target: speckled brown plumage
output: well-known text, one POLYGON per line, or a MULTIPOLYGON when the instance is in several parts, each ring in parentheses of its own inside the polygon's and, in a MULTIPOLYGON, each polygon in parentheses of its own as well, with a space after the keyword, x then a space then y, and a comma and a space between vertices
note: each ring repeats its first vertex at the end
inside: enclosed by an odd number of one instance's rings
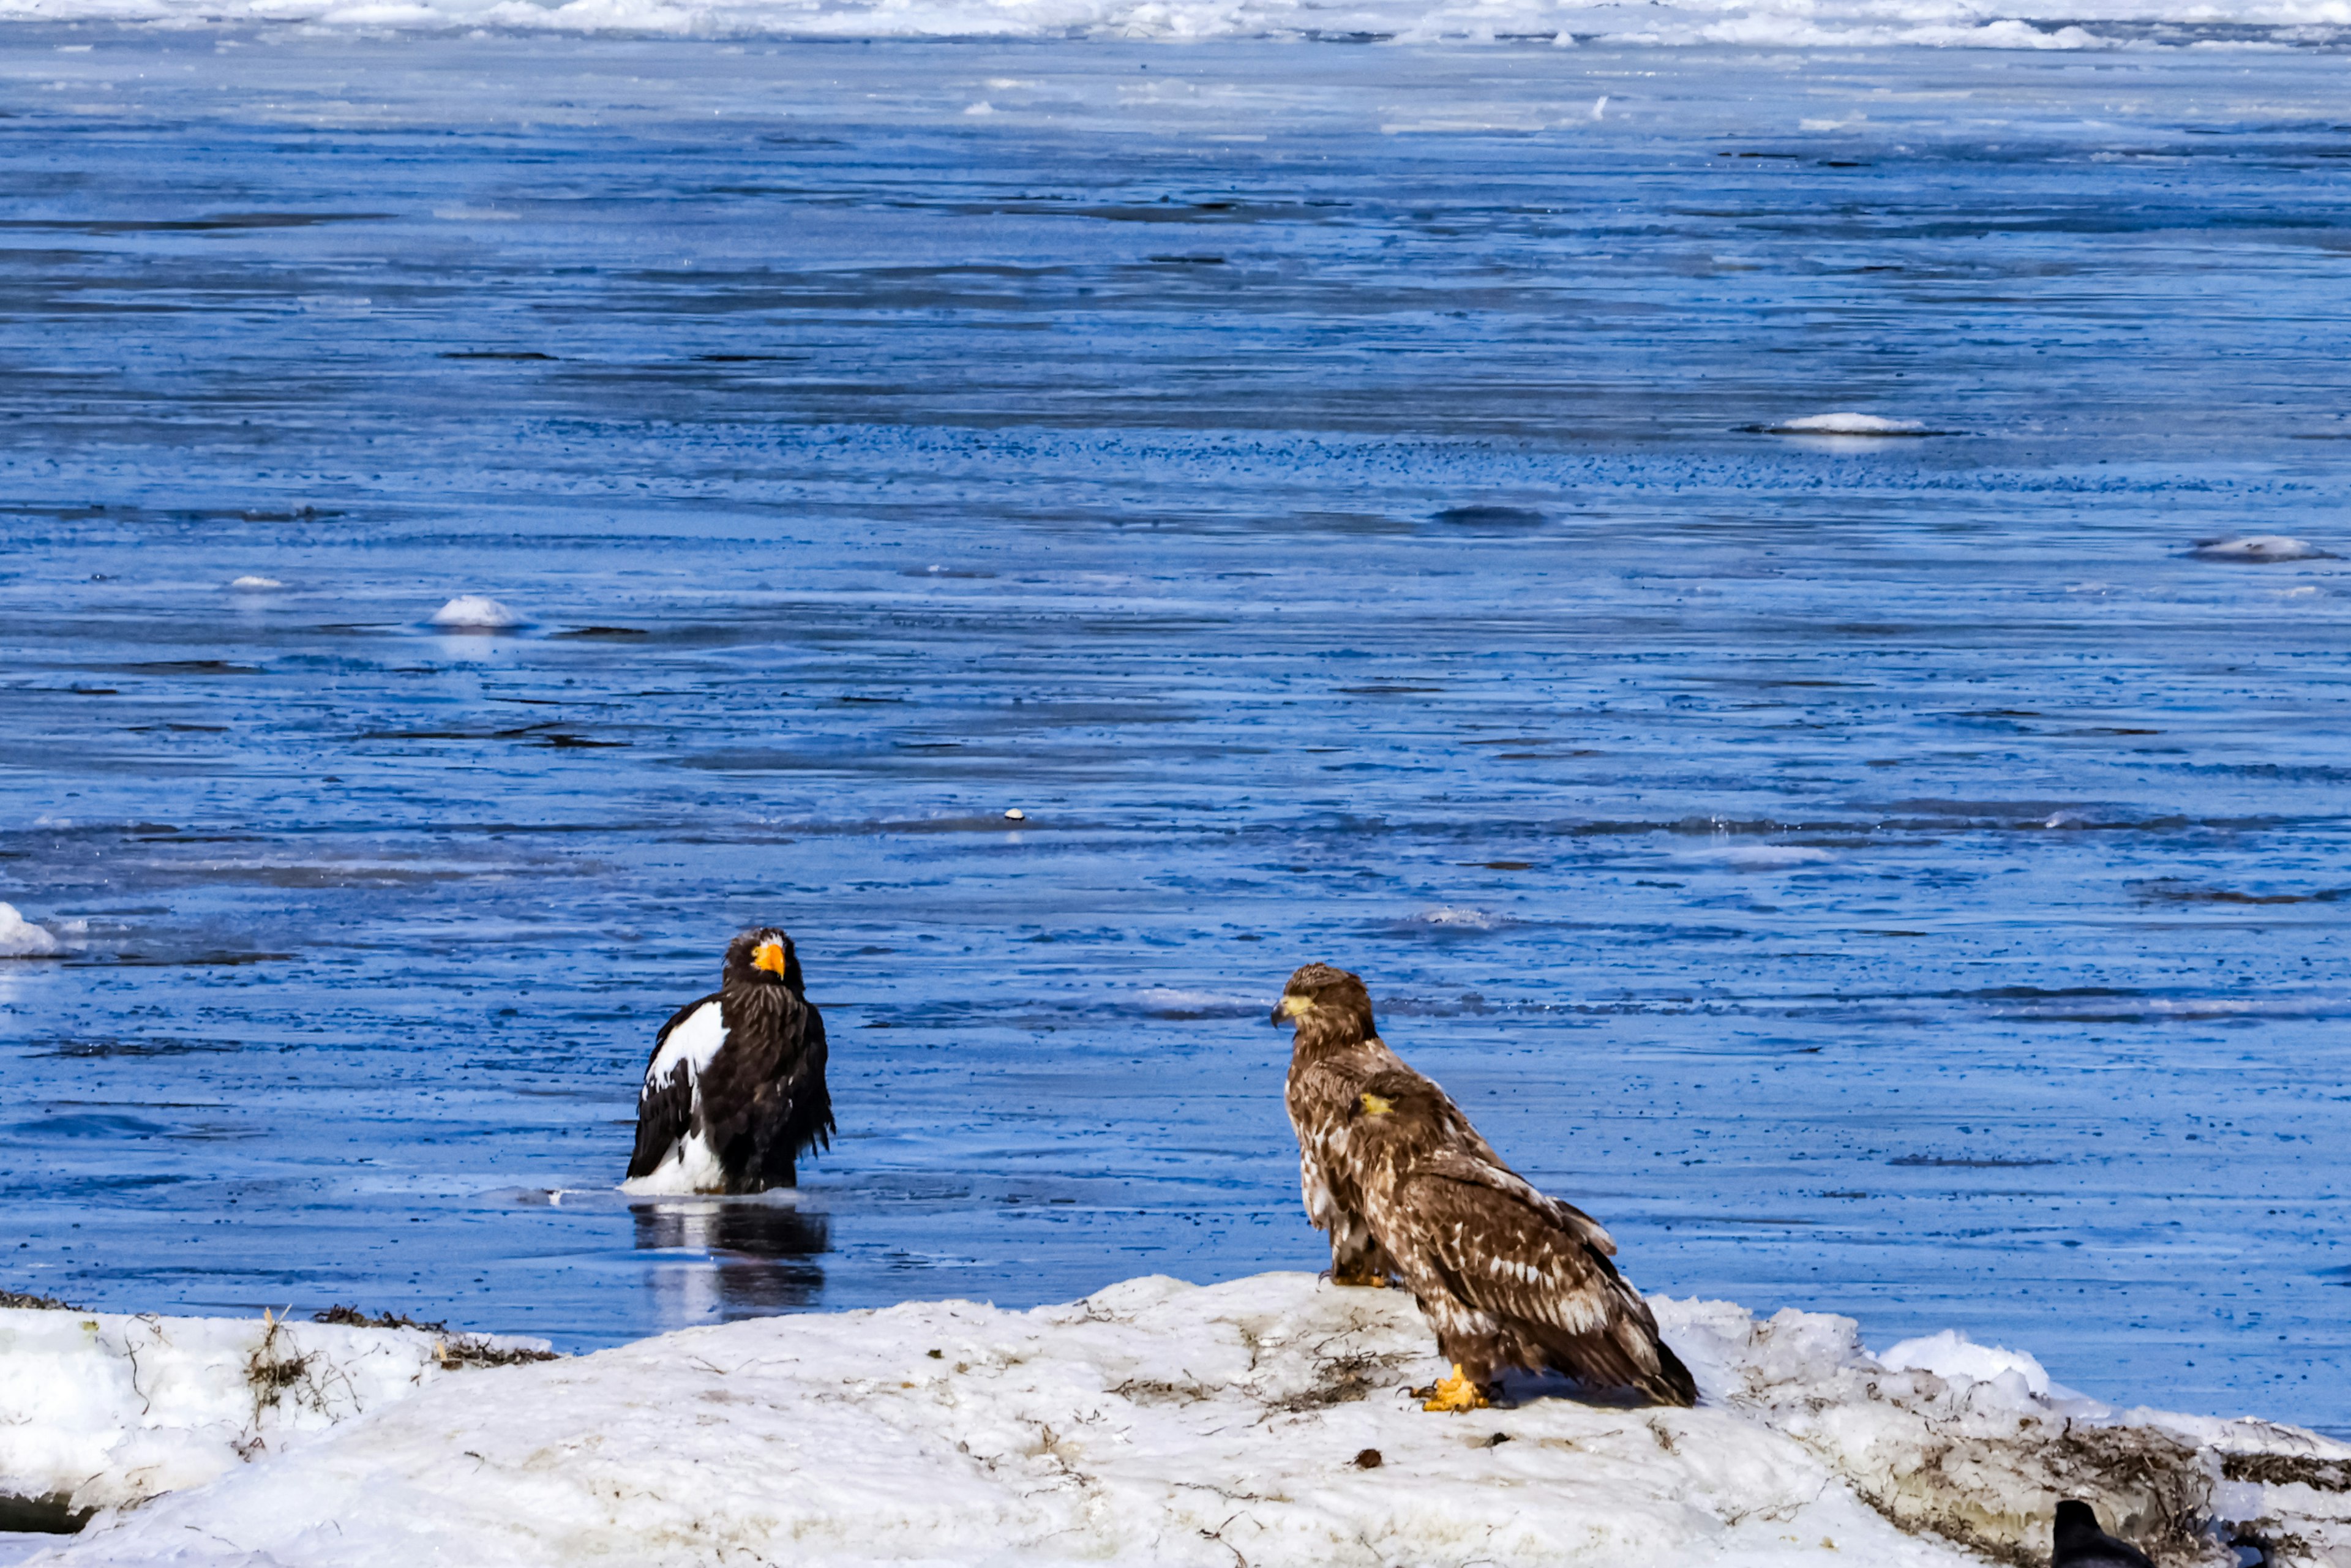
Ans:
POLYGON ((1293 974, 1275 1017, 1297 1025, 1286 1099, 1301 1146, 1302 1186, 1310 1219, 1332 1237, 1333 1276, 1370 1283, 1366 1276, 1393 1271, 1413 1291, 1437 1333, 1440 1350, 1474 1385, 1488 1385, 1505 1368, 1559 1372, 1594 1388, 1630 1388, 1658 1404, 1694 1405, 1697 1392, 1687 1369, 1661 1340, 1647 1304, 1611 1261, 1614 1242, 1590 1216, 1539 1191, 1512 1171, 1438 1086, 1406 1065, 1378 1037, 1368 995, 1357 976, 1317 963, 1293 974))

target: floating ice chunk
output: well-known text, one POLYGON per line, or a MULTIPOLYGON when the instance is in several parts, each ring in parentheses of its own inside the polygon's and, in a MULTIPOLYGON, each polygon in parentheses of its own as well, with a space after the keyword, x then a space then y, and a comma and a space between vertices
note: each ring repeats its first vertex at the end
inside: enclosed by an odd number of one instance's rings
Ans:
POLYGON ((247 574, 235 578, 228 585, 233 591, 251 592, 266 591, 283 588, 285 584, 279 580, 266 576, 247 574))
POLYGON ((2046 1397, 2053 1388, 2048 1374, 2036 1358, 2026 1353, 1975 1343, 1960 1330, 1945 1330, 1934 1334, 1902 1341, 1877 1355, 1877 1360, 1891 1370, 1925 1370, 1950 1381, 1963 1377, 1977 1382, 1994 1383, 2010 1373, 2021 1376, 2025 1392, 2046 1397))
POLYGON ((482 595, 464 594, 451 600, 434 614, 430 623, 445 630, 482 632, 510 630, 522 624, 522 617, 498 601, 482 595))
POLYGON ((1509 923, 1508 915, 1471 907, 1441 906, 1416 917, 1416 923, 1437 927, 1485 931, 1498 929, 1509 923))
POLYGON ((1716 853, 1714 859, 1732 869, 1744 872, 1761 872, 1788 870, 1805 865, 1825 862, 1834 858, 1828 852, 1813 847, 1774 844, 1738 845, 1716 853))
POLYGON ((1797 418, 1769 428, 1771 433, 1874 437, 1932 434, 1921 422, 1893 419, 1855 412, 1837 412, 1797 418))
POLYGON ((2301 539, 2279 535, 2259 535, 2213 538, 2196 541, 2192 553, 2199 559, 2252 564, 2314 559, 2330 559, 2338 558, 2301 539))
POLYGON ((60 945, 52 934, 39 925, 26 921, 13 905, 0 902, 0 958, 48 956, 58 953, 60 945))
POLYGON ((1003 814, 1006 820, 1016 821, 1025 821, 1026 814, 1024 810, 1019 808, 1007 809, 1003 814))

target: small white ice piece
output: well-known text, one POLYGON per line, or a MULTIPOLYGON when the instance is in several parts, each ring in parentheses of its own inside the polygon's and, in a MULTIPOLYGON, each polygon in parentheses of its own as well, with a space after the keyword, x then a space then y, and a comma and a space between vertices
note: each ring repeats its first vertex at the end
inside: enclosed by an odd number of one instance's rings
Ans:
POLYGON ((1990 1384, 2012 1372, 2022 1377, 2025 1390, 2036 1396, 2049 1396, 2052 1385, 2047 1372, 2036 1358, 2026 1353, 1975 1343, 1963 1332, 1947 1329, 1935 1334, 1901 1341, 1876 1358, 1891 1370, 1926 1370, 1948 1380, 1963 1378, 1990 1384))
POLYGON ((1928 434, 1922 422, 1893 419, 1855 412, 1835 412, 1791 420, 1771 428, 1777 433, 1854 436, 1895 436, 1928 434))
POLYGON ((1740 872, 1763 872, 1790 870, 1803 866, 1823 863, 1834 859, 1828 852, 1813 847, 1776 844, 1739 845, 1719 852, 1717 857, 1722 864, 1740 872))
POLYGON ((2278 535, 2258 535, 2213 538, 2196 541, 2193 552, 2197 558, 2212 560, 2255 564, 2336 558, 2302 539, 2278 535))
POLYGON ((0 902, 0 958, 51 956, 59 951, 59 944, 51 933, 38 925, 26 921, 13 905, 0 902))
POLYGON ((523 622, 521 616, 496 600, 477 594, 464 594, 451 600, 434 614, 430 623, 444 630, 478 632, 511 630, 523 622))
POLYGON ((1005 810, 1003 814, 1006 820, 1017 821, 1024 821, 1026 814, 1024 810, 1019 808, 1012 808, 1005 810))
POLYGON ((234 591, 247 592, 261 592, 283 588, 285 584, 279 580, 266 576, 247 574, 240 576, 233 580, 228 586, 234 591))

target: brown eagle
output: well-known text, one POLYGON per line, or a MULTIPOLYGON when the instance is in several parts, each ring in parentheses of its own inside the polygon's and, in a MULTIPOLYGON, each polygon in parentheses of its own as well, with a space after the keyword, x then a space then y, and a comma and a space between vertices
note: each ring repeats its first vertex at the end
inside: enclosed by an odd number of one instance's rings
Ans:
POLYGON ((829 1142, 834 1124, 825 1077, 827 1047, 820 1013, 805 998, 802 974, 792 942, 783 931, 769 926, 737 935, 726 951, 721 990, 680 1009, 659 1031, 642 1088, 636 1145, 628 1170, 630 1190, 672 1193, 747 1194, 795 1186, 797 1157, 829 1142))
POLYGON ((1572 1206, 1542 1194, 1510 1169, 1437 1085, 1407 1066, 1377 1037, 1369 997, 1358 976, 1317 963, 1292 975, 1272 1018, 1296 1025, 1286 1103, 1301 1145, 1301 1182, 1309 1218, 1332 1237, 1333 1281, 1342 1284, 1382 1284, 1391 1270, 1412 1290, 1433 1325, 1453 1375, 1431 1391, 1428 1410, 1464 1410, 1482 1406, 1498 1373, 1509 1367, 1562 1373, 1593 1388, 1632 1388, 1656 1404, 1693 1406, 1697 1390, 1688 1370, 1661 1340, 1649 1307, 1610 1261, 1615 1244, 1596 1222, 1572 1206))

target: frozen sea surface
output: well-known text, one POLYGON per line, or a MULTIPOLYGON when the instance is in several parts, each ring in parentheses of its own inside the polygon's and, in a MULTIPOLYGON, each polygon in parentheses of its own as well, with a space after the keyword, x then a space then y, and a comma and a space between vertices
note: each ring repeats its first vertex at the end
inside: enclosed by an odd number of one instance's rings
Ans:
POLYGON ((959 1294, 1027 1306, 1151 1270, 1208 1281, 1321 1260, 1300 1211, 1268 1004, 1301 959, 1364 970, 1396 1046, 1447 1083, 1528 1174, 1604 1218, 1646 1289, 1856 1314, 1872 1345, 1958 1327, 2103 1398, 2346 1427, 2346 852, 2351 189, 2341 57, 2321 48, 2049 53, 653 41, 18 26, 0 60, 0 896, 61 951, 0 962, 8 1287, 118 1310, 230 1312, 345 1301, 588 1346, 716 1318, 959 1294), (652 1030, 709 984, 734 928, 789 925, 831 1028, 841 1137, 793 1202, 630 1204, 614 1194, 652 1030), (2198 540, 2306 540, 2292 559, 2197 553, 2198 540), (504 608, 503 631, 434 624, 468 594, 504 608), (1771 434, 1823 413, 1889 421, 1878 434, 1771 434))

